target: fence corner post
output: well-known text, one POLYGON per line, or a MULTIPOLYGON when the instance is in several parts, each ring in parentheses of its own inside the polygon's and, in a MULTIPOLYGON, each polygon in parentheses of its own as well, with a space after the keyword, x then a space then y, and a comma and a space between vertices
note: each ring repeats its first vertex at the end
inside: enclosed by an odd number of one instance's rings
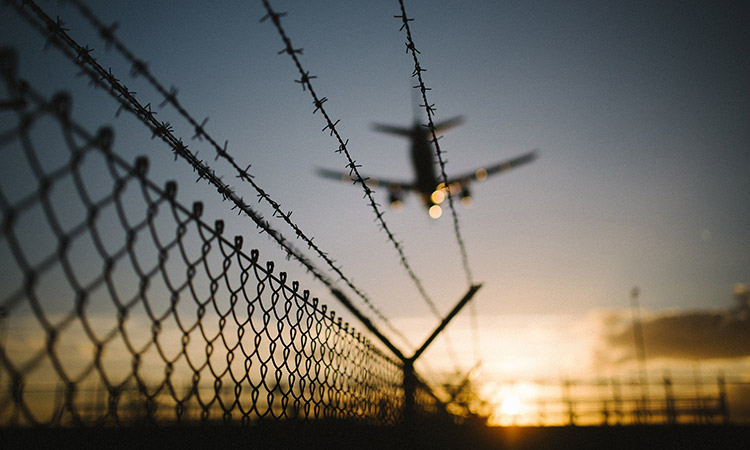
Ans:
POLYGON ((413 359, 405 359, 403 361, 403 384, 404 398, 402 416, 402 425, 407 429, 412 429, 416 422, 415 396, 416 394, 416 376, 414 370, 414 363, 413 359))

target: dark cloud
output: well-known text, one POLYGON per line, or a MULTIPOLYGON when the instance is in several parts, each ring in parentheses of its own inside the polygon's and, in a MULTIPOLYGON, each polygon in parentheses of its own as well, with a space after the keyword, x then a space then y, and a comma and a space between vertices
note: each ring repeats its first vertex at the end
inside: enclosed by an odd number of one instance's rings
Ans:
MULTIPOLYGON (((647 359, 672 359, 687 360, 710 359, 732 359, 750 356, 750 318, 739 311, 716 312, 706 311, 692 311, 679 313, 667 313, 643 317, 641 321, 647 359)), ((632 322, 628 314, 614 314, 605 317, 599 354, 600 360, 611 362, 622 362, 635 359, 635 347, 632 322)))

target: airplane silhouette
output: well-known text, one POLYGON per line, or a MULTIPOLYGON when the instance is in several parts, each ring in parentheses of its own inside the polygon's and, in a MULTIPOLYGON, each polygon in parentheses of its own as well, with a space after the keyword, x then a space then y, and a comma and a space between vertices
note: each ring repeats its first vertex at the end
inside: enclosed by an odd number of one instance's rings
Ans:
MULTIPOLYGON (((409 182, 370 177, 365 180, 369 187, 385 185, 389 188, 389 199, 392 209, 401 209, 404 193, 413 192, 419 195, 431 218, 436 219, 442 215, 441 203, 450 196, 460 195, 462 205, 467 206, 471 204, 469 185, 474 181, 483 181, 490 176, 536 160, 536 149, 516 157, 487 167, 481 167, 471 172, 448 178, 447 184, 439 181, 433 152, 430 146, 432 136, 428 128, 416 121, 410 128, 378 124, 374 125, 374 130, 409 138, 411 145, 411 160, 416 180, 409 182)), ((348 173, 326 169, 318 169, 318 174, 327 178, 340 179, 351 184, 354 180, 348 173)), ((459 125, 464 121, 460 116, 435 124, 435 132, 441 132, 459 125)))

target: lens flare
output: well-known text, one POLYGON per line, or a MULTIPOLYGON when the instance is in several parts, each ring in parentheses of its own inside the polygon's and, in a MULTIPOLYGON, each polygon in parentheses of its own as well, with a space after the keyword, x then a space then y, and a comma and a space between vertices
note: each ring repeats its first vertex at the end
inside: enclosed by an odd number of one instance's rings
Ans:
POLYGON ((430 198, 433 204, 441 204, 445 199, 445 193, 441 190, 436 190, 432 193, 430 198))

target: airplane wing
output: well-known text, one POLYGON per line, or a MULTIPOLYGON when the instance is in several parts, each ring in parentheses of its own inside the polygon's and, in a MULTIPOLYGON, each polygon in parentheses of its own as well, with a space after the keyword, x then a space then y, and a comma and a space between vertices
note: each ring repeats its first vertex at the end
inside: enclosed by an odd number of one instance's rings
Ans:
MULTIPOLYGON (((407 137, 411 137, 416 130, 426 132, 426 128, 417 125, 414 127, 404 127, 381 124, 373 124, 373 130, 380 132, 407 137)), ((458 116, 435 124, 434 125, 436 132, 442 132, 460 125, 464 122, 463 116, 458 116)))
MULTIPOLYGON (((416 187, 412 182, 408 182, 374 177, 364 177, 367 185, 372 188, 383 186, 387 187, 392 191, 415 191, 416 187)), ((354 184, 354 178, 347 172, 320 168, 316 171, 320 176, 331 179, 336 179, 349 184, 354 184)))
POLYGON ((536 149, 529 152, 499 163, 487 167, 479 168, 474 171, 458 176, 451 177, 448 181, 449 185, 457 182, 463 185, 469 184, 472 181, 482 181, 492 175, 505 172, 516 167, 532 162, 537 158, 536 149))
POLYGON ((462 124, 464 120, 463 116, 459 116, 457 117, 440 122, 434 125, 436 132, 442 132, 455 127, 462 124))

